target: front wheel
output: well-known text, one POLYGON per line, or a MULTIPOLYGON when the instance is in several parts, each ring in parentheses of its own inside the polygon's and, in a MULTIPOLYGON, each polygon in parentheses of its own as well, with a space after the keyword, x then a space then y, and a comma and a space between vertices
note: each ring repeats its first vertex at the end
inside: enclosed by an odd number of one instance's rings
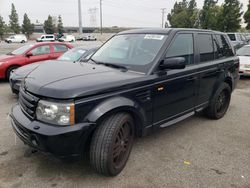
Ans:
POLYGON ((93 168, 99 173, 109 176, 114 176, 118 174, 122 171, 125 166, 130 154, 132 148, 134 137, 134 123, 133 119, 129 114, 125 113, 119 113, 112 115, 103 121, 100 125, 96 130, 93 135, 90 147, 90 162, 93 168))
POLYGON ((226 113, 228 109, 230 103, 231 97, 231 93, 232 91, 230 87, 227 83, 223 83, 217 90, 214 95, 210 103, 208 108, 205 111, 205 112, 209 118, 214 119, 219 119, 223 117, 226 113))

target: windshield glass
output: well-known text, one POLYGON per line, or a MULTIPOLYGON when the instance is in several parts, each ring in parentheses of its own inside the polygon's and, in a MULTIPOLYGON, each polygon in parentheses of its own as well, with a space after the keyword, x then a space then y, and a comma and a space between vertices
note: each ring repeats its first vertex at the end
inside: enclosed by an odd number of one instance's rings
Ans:
POLYGON ((79 61, 82 56, 86 53, 86 50, 79 48, 75 48, 73 49, 72 49, 68 51, 58 58, 58 60, 63 61, 79 61))
POLYGON ((20 55, 25 53, 27 51, 35 45, 28 44, 30 45, 26 45, 21 47, 16 50, 15 50, 9 54, 17 55, 20 55))
POLYGON ((250 56, 250 46, 245 46, 243 47, 238 50, 237 50, 236 54, 239 56, 250 56))
POLYGON ((101 47, 92 57, 93 61, 101 63, 107 63, 126 66, 129 70, 130 69, 142 72, 146 72, 151 66, 151 64, 154 59, 163 45, 168 35, 156 34, 126 34, 124 35, 118 35, 114 37, 101 47))

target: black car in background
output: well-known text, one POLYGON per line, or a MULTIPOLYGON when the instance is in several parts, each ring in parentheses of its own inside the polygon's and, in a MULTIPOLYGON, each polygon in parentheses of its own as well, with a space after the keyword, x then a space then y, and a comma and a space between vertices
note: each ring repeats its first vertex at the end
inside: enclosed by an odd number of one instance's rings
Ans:
POLYGON ((225 115, 230 103, 231 94, 235 87, 239 76, 239 59, 237 58, 226 34, 207 30, 185 29, 172 29, 133 30, 122 32, 116 35, 102 46, 91 58, 88 63, 52 63, 42 64, 28 74, 22 83, 19 95, 19 103, 12 108, 11 117, 13 129, 23 142, 41 151, 51 153, 59 158, 72 157, 80 157, 89 150, 90 163, 97 172, 111 176, 117 175, 125 166, 130 154, 135 137, 140 137, 159 129, 169 126, 193 115, 197 112, 204 111, 209 118, 220 119, 225 115))
POLYGON ((81 47, 76 47, 72 49, 65 53, 56 60, 50 60, 45 62, 40 62, 29 65, 24 66, 20 68, 14 70, 11 74, 9 81, 11 89, 14 94, 18 94, 19 92, 19 88, 23 79, 33 70, 37 68, 40 64, 41 63, 50 63, 53 61, 53 63, 58 63, 67 61, 72 62, 82 62, 87 61, 90 57, 98 48, 94 48, 88 49, 81 47))

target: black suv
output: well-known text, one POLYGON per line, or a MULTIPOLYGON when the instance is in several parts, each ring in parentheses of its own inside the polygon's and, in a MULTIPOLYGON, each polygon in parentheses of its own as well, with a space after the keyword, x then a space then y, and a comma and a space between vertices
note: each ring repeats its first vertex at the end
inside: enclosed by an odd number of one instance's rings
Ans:
POLYGON ((119 33, 104 44, 92 57, 88 62, 64 63, 57 63, 41 64, 28 74, 21 85, 18 104, 13 107, 11 115, 12 119, 12 125, 17 135, 27 144, 41 151, 51 153, 59 158, 72 157, 78 157, 89 152, 91 164, 96 171, 103 174, 113 176, 122 171, 128 159, 132 148, 134 137, 140 137, 159 128, 163 128, 178 122, 193 115, 197 112, 204 110, 209 118, 218 119, 224 116, 230 103, 231 93, 235 87, 238 77, 239 61, 234 52, 227 36, 223 33, 205 30, 185 29, 164 29, 146 30, 133 30, 119 33))

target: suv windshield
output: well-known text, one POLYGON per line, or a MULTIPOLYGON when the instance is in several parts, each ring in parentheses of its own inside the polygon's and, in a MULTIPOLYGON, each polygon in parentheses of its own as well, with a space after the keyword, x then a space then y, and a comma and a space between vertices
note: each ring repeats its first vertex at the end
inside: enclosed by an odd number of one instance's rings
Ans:
POLYGON ((35 45, 28 44, 30 45, 26 45, 19 48, 18 49, 13 51, 14 52, 12 52, 8 54, 15 55, 19 55, 23 54, 32 47, 35 45))
POLYGON ((105 44, 92 56, 92 60, 98 63, 103 63, 126 66, 129 70, 130 69, 142 72, 146 72, 151 66, 152 62, 156 56, 163 45, 168 35, 156 34, 121 34, 123 35, 118 35, 114 37, 105 44))
POLYGON ((239 56, 250 56, 250 46, 245 46, 243 47, 238 50, 237 50, 236 54, 239 56))

